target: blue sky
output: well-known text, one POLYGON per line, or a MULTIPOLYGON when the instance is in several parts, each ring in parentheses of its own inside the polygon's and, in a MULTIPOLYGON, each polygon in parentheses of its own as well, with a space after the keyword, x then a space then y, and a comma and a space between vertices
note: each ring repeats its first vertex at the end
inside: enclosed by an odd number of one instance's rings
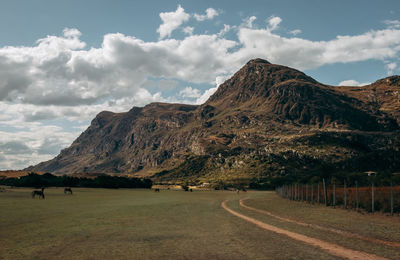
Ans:
POLYGON ((399 74, 400 30, 400 1, 325 1, 319 0, 271 1, 123 1, 87 0, 83 1, 27 0, 2 0, 0 7, 0 169, 19 169, 51 158, 68 145, 89 125, 91 119, 102 110, 120 112, 129 110, 133 106, 143 106, 151 102, 178 102, 199 104, 205 101, 216 89, 218 85, 228 78, 251 58, 260 57, 276 63, 302 70, 322 83, 334 85, 356 85, 365 84, 390 75, 399 74))

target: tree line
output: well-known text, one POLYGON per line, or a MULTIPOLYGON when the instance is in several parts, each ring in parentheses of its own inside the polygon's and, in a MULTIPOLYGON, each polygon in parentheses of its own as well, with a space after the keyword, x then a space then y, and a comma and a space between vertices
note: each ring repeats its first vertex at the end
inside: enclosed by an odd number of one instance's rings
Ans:
POLYGON ((117 176, 101 175, 94 178, 74 177, 65 175, 61 176, 57 176, 50 173, 46 173, 42 175, 31 173, 30 174, 16 178, 4 178, 0 179, 0 185, 20 187, 80 187, 103 188, 151 188, 153 182, 149 179, 123 177, 117 176))
POLYGON ((304 184, 315 184, 322 181, 324 178, 329 184, 334 182, 341 185, 345 182, 350 185, 352 185, 356 182, 361 186, 367 186, 373 183, 379 186, 389 186, 392 182, 400 185, 400 173, 380 172, 376 172, 368 174, 368 172, 335 172, 333 173, 325 171, 322 171, 317 173, 311 172, 308 174, 290 174, 283 176, 277 176, 270 178, 261 178, 255 179, 250 183, 250 187, 256 189, 272 189, 286 185, 295 183, 304 184))

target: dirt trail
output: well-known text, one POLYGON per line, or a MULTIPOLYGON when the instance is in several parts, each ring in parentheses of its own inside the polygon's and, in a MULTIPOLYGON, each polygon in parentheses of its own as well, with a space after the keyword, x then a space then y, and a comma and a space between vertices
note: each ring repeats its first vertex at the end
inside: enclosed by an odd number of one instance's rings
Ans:
POLYGON ((353 238, 384 245, 389 246, 396 247, 400 248, 400 243, 396 242, 387 241, 369 237, 364 236, 357 234, 344 231, 331 228, 325 227, 319 225, 306 223, 287 218, 282 217, 274 214, 270 212, 264 210, 253 208, 244 204, 245 199, 241 199, 240 202, 240 206, 241 206, 249 210, 273 217, 282 221, 288 222, 303 226, 310 227, 334 233, 339 234, 346 237, 353 238))
POLYGON ((283 229, 273 226, 249 217, 235 211, 227 207, 225 200, 221 205, 225 210, 234 215, 258 226, 262 228, 288 237, 302 242, 322 249, 335 256, 351 259, 367 260, 371 259, 387 259, 385 258, 363 252, 345 248, 336 244, 331 243, 327 242, 300 234, 283 229))

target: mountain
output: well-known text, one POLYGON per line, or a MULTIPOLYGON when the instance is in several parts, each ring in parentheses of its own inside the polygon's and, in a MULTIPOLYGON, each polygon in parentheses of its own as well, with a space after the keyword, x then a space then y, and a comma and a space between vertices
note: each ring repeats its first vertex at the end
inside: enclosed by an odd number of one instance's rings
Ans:
POLYGON ((368 170, 391 172, 400 170, 400 76, 391 76, 364 87, 338 87, 325 85, 297 70, 260 59, 253 59, 219 87, 217 91, 201 106, 178 104, 153 103, 143 107, 135 107, 124 113, 101 112, 92 121, 90 126, 73 143, 52 160, 27 168, 32 171, 45 171, 57 173, 102 173, 125 174, 135 176, 150 176, 156 181, 227 182, 255 182, 272 183, 283 178, 296 179, 338 173, 362 172, 368 170))

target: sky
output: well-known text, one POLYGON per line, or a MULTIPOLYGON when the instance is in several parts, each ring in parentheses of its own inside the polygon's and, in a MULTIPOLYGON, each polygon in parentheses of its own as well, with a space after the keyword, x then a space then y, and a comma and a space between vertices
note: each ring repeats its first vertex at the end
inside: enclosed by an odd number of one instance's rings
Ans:
POLYGON ((324 84, 355 86, 369 84, 381 78, 400 73, 400 0, 378 0, 361 1, 287 0, 239 1, 235 0, 201 1, 184 0, 180 1, 67 0, 1 0, 0 5, 0 170, 24 168, 52 158, 69 145, 90 125, 90 121, 101 111, 125 112, 135 106, 144 106, 152 102, 162 102, 200 104, 216 91, 217 87, 252 58, 263 58, 273 63, 297 68, 324 84))

